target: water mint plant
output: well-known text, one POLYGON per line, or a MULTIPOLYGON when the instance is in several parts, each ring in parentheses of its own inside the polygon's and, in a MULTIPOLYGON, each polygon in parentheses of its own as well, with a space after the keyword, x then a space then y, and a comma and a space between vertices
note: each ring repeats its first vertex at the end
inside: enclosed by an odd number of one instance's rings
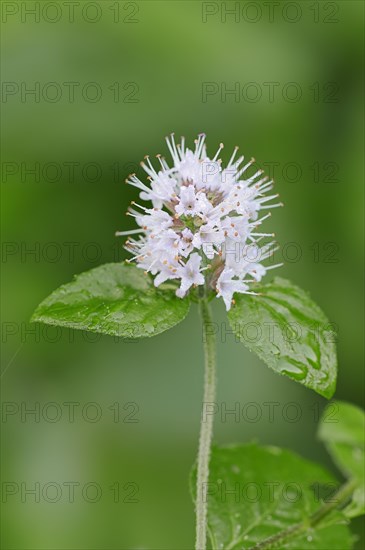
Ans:
MULTIPOLYGON (((215 297, 223 299, 231 326, 238 339, 275 371, 302 384, 328 399, 333 396, 336 384, 337 362, 333 330, 325 315, 306 293, 286 279, 277 278, 264 284, 261 279, 272 269, 282 265, 273 263, 272 258, 277 247, 272 233, 264 232, 262 224, 270 215, 270 210, 282 205, 272 193, 273 183, 260 169, 249 175, 255 159, 245 160, 236 147, 226 165, 219 159, 223 144, 211 158, 207 153, 204 134, 200 134, 193 148, 186 147, 184 138, 176 145, 173 134, 166 140, 171 159, 167 160, 159 154, 157 164, 146 157, 142 165, 148 177, 146 183, 133 174, 126 181, 139 190, 139 200, 132 203, 127 213, 135 219, 137 227, 116 234, 127 237, 125 247, 131 255, 125 264, 105 264, 76 277, 74 281, 59 288, 40 304, 33 315, 33 321, 85 330, 127 338, 151 337, 171 328, 186 318, 192 304, 197 304, 201 314, 205 360, 203 405, 214 403, 216 394, 216 344, 210 303, 215 297), (260 327, 260 337, 253 340, 243 328, 248 320, 260 327), (274 323, 279 328, 272 339, 271 327, 274 323)), ((225 447, 212 447, 213 415, 202 416, 197 460, 190 479, 196 514, 196 550, 206 550, 208 538, 213 549, 240 550, 279 548, 296 550, 337 548, 343 550, 352 549, 353 539, 347 525, 349 519, 364 513, 364 413, 351 405, 338 402, 336 423, 321 422, 319 434, 347 481, 330 497, 321 491, 327 483, 333 488, 334 478, 323 468, 277 447, 261 447, 255 443, 225 447), (262 490, 257 500, 223 499, 222 487, 246 485, 252 483, 262 490), (300 499, 290 498, 281 490, 295 480, 301 492, 300 499), (262 489, 274 483, 269 492, 262 489)))

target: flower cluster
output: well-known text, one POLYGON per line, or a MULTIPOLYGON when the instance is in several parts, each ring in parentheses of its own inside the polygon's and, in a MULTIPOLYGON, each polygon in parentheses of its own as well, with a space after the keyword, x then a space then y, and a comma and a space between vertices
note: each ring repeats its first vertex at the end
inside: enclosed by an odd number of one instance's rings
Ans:
POLYGON ((227 166, 223 169, 219 157, 223 144, 212 159, 207 156, 205 144, 205 135, 201 134, 195 142, 195 150, 186 149, 184 137, 177 145, 173 135, 166 139, 173 163, 169 165, 161 155, 157 155, 160 164, 159 171, 155 170, 148 156, 141 164, 147 174, 151 185, 146 185, 133 173, 126 181, 140 190, 140 198, 144 201, 151 201, 153 208, 147 208, 134 202, 127 213, 135 218, 140 229, 118 232, 117 235, 129 235, 125 246, 134 256, 130 261, 135 260, 138 267, 153 275, 155 287, 170 279, 176 279, 180 285, 175 294, 182 299, 192 287, 205 284, 207 289, 216 290, 218 297, 223 297, 227 310, 231 308, 233 293, 250 293, 250 283, 261 280, 267 270, 277 266, 264 267, 261 262, 271 256, 276 248, 275 243, 264 239, 274 235, 258 232, 258 227, 271 213, 259 217, 262 211, 282 205, 280 203, 268 205, 277 195, 265 195, 274 185, 260 170, 250 177, 245 178, 246 171, 254 162, 254 158, 244 164, 244 157, 240 156, 236 159, 238 147, 235 148, 227 166))

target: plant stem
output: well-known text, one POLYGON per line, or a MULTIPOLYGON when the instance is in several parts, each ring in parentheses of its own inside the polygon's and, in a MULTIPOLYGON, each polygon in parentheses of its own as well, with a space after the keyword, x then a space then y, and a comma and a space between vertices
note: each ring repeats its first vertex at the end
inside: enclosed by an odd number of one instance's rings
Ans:
POLYGON ((247 550, 268 550, 273 548, 280 543, 281 544, 285 542, 293 536, 297 536, 302 533, 315 526, 332 511, 345 503, 351 495, 356 487, 356 483, 354 480, 350 480, 342 486, 332 498, 331 501, 324 504, 306 520, 300 523, 294 525, 270 537, 250 548, 247 550))
POLYGON ((203 326, 203 338, 205 361, 204 394, 201 419, 197 471, 196 506, 196 550, 206 550, 207 528, 207 499, 206 490, 209 477, 209 465, 213 428, 213 409, 209 409, 209 405, 213 405, 215 400, 216 386, 216 340, 212 322, 210 307, 206 299, 202 298, 200 301, 200 310, 203 326))

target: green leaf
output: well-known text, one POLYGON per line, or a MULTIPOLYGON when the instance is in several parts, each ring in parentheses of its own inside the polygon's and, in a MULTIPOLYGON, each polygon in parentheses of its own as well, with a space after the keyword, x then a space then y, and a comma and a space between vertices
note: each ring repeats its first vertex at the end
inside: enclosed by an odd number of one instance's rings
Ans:
POLYGON ((353 494, 351 503, 345 508, 343 512, 347 518, 354 518, 365 514, 365 489, 363 484, 355 489, 353 494))
POLYGON ((365 513, 365 418, 364 411, 353 405, 344 402, 336 401, 327 406, 331 411, 330 415, 325 411, 321 420, 319 431, 319 437, 325 444, 336 465, 349 480, 353 480, 355 487, 351 503, 343 512, 349 517, 355 517, 365 513))
POLYGON ((231 326, 240 341, 263 360, 267 365, 278 373, 286 375, 312 389, 328 399, 334 394, 336 383, 337 363, 333 332, 326 316, 305 292, 286 279, 276 278, 269 284, 252 287, 255 292, 259 292, 260 296, 248 295, 236 295, 236 306, 231 308, 228 315, 231 326))
POLYGON ((165 290, 154 288, 152 278, 134 266, 114 263, 103 265, 75 277, 74 281, 64 285, 55 291, 38 306, 31 320, 45 323, 127 338, 134 338, 154 336, 172 327, 183 320, 189 311, 189 300, 177 298, 172 290, 165 290))
MULTIPOLYGON (((284 550, 348 550, 352 548, 353 538, 340 513, 336 511, 332 512, 320 523, 313 527, 308 527, 310 515, 321 507, 320 492, 320 485, 324 484, 333 489, 335 481, 331 474, 318 465, 302 458, 290 451, 272 447, 260 447, 254 443, 240 446, 213 448, 210 466, 210 475, 207 487, 208 511, 208 530, 213 550, 247 550, 264 541, 294 526, 300 526, 289 535, 277 541, 260 547, 284 550)), ((191 477, 193 495, 196 495, 196 470, 191 477)))

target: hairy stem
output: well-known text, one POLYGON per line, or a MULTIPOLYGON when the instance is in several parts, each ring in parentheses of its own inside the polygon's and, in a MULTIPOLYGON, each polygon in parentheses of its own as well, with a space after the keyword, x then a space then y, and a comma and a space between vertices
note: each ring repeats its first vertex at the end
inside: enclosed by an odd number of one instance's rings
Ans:
POLYGON ((204 394, 202 409, 197 469, 196 511, 196 550, 206 550, 207 528, 207 503, 206 492, 209 475, 209 465, 213 428, 213 415, 208 413, 209 407, 215 402, 216 382, 216 341, 212 323, 210 307, 206 299, 202 298, 200 302, 200 310, 203 326, 203 339, 205 359, 204 394))
POLYGON ((330 512, 344 504, 352 494, 356 487, 356 483, 354 480, 350 480, 342 486, 332 498, 331 501, 324 504, 306 520, 290 527, 262 541, 249 549, 250 550, 268 550, 277 547, 278 544, 282 544, 294 536, 297 536, 320 523, 330 512))

